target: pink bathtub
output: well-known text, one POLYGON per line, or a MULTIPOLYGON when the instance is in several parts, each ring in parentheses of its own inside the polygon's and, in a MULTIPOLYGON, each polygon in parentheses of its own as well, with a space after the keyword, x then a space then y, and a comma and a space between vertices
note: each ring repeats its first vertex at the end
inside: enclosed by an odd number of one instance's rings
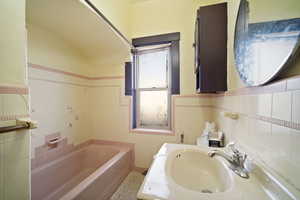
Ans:
POLYGON ((31 190, 31 194, 32 200, 56 200, 60 199, 65 200, 75 199, 86 200, 108 200, 120 184, 132 169, 133 159, 133 150, 132 148, 120 145, 109 145, 97 144, 97 142, 91 142, 91 144, 62 156, 33 169, 32 171, 31 190))

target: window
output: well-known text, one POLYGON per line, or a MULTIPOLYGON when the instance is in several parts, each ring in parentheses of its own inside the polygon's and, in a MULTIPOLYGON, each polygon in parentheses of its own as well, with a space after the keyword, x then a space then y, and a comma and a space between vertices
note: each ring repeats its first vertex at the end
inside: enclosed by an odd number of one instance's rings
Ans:
MULTIPOLYGON (((133 56, 133 62, 127 62, 125 66, 125 95, 132 96, 131 128, 147 129, 151 129, 151 133, 153 129, 164 130, 171 130, 172 125, 171 121, 171 95, 180 94, 180 90, 179 47, 180 33, 171 33, 166 34, 132 39, 132 43, 134 47, 132 52, 133 56)), ((162 133, 168 132, 170 131, 162 131, 162 133)))
POLYGON ((155 46, 151 47, 146 50, 141 50, 137 49, 136 64, 136 115, 137 123, 136 121, 137 128, 158 129, 170 129, 170 111, 171 113, 170 104, 170 73, 170 49, 169 44, 168 46, 160 47, 155 46))

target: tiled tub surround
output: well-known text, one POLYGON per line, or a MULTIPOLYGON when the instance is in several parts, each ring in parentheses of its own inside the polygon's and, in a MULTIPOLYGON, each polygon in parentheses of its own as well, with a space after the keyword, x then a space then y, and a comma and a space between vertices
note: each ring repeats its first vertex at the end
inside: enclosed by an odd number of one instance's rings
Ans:
POLYGON ((91 139, 91 134, 87 109, 87 85, 86 80, 78 77, 56 72, 34 68, 29 64, 29 82, 31 105, 31 118, 37 120, 39 123, 39 127, 31 132, 31 158, 35 157, 35 151, 36 147, 40 147, 45 143, 45 139, 49 133, 60 133, 62 138, 67 138, 70 143, 77 145, 91 139))
POLYGON ((33 168, 31 178, 32 200, 50 200, 63 199, 67 200, 72 199, 102 199, 104 200, 109 198, 132 169, 134 160, 133 145, 126 143, 120 143, 96 140, 91 140, 76 146, 67 144, 66 140, 63 140, 57 147, 46 149, 46 145, 41 148, 37 148, 35 157, 32 162, 37 164, 33 168), (38 161, 42 158, 42 162, 38 161))

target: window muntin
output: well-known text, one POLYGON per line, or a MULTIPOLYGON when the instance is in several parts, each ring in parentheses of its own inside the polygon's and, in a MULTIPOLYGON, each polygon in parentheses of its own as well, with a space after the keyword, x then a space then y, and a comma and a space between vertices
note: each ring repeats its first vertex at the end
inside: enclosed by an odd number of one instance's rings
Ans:
POLYGON ((136 91, 137 107, 137 128, 156 129, 170 129, 170 111, 171 113, 170 104, 170 74, 170 47, 165 47, 155 49, 155 48, 148 50, 138 51, 137 56, 137 75, 136 79, 137 83, 136 91))

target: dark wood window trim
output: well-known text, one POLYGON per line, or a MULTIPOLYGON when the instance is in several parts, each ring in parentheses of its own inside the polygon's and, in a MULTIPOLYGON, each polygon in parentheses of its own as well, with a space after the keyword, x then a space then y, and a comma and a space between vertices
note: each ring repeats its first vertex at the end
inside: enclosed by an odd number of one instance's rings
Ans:
POLYGON ((139 47, 143 46, 156 45, 170 43, 175 41, 179 41, 180 39, 180 33, 178 32, 176 32, 174 33, 163 34, 159 35, 151 36, 136 38, 132 39, 132 43, 134 47, 139 47))
MULTIPOLYGON (((155 45, 165 44, 170 43, 171 45, 171 50, 170 48, 171 54, 171 94, 175 95, 176 94, 180 94, 180 32, 175 32, 173 33, 163 34, 152 36, 142 37, 138 38, 134 38, 132 41, 133 46, 136 47, 148 46, 155 45)), ((133 49, 133 55, 135 51, 133 49)))
POLYGON ((171 86, 170 90, 171 94, 180 94, 180 41, 180 35, 180 32, 171 33, 152 36, 137 38, 135 38, 131 41, 134 47, 132 50, 133 59, 133 63, 125 63, 125 95, 132 96, 132 120, 131 129, 137 129, 136 118, 136 91, 135 86, 136 88, 135 77, 135 70, 136 52, 135 48, 140 47, 157 45, 166 44, 170 44, 171 62, 171 86))
POLYGON ((133 71, 132 62, 126 62, 125 65, 125 78, 126 76, 125 81, 125 96, 132 96, 132 95, 133 89, 132 91, 133 85, 132 81, 133 79, 133 71))

